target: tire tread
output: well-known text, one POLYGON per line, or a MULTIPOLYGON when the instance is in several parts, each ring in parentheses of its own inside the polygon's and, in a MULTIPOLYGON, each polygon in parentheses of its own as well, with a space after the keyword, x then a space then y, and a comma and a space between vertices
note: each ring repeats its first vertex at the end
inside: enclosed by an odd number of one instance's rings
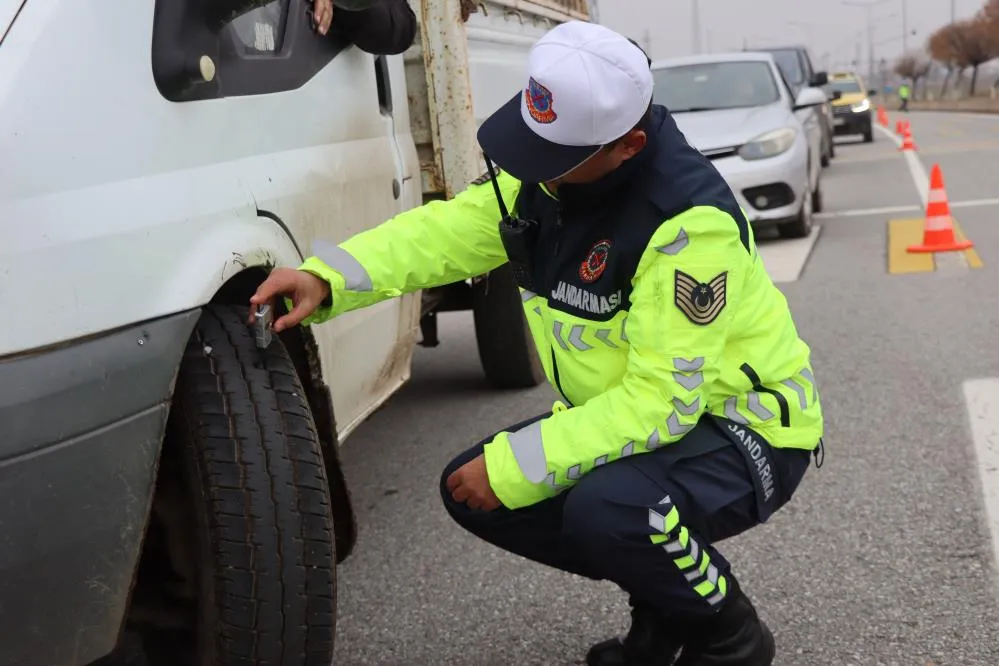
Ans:
POLYGON ((207 307, 186 350, 178 385, 189 467, 194 470, 192 490, 207 518, 215 614, 214 648, 210 650, 219 665, 328 666, 332 659, 336 612, 335 552, 330 495, 317 432, 304 392, 288 353, 277 337, 263 354, 263 363, 245 324, 246 309, 229 306, 207 307))

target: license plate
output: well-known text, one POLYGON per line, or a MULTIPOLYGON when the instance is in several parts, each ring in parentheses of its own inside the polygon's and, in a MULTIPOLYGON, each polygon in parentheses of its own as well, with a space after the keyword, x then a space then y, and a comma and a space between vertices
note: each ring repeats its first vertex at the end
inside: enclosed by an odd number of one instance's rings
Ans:
POLYGON ((834 125, 836 126, 840 126, 845 125, 845 119, 841 118, 838 118, 834 119, 834 125))

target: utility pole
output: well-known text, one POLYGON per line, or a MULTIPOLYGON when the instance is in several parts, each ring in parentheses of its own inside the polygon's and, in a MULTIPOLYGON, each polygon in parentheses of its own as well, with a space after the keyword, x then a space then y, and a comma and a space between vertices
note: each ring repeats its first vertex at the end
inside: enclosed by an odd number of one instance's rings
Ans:
POLYGON ((951 24, 956 23, 956 0, 951 0, 951 24))
POLYGON ((868 66, 868 79, 872 81, 876 79, 876 67, 874 47, 873 28, 873 8, 890 0, 870 0, 867 2, 859 2, 848 0, 841 0, 841 3, 846 6, 859 7, 866 10, 867 20, 868 55, 869 59, 868 66))
POLYGON ((694 50, 695 54, 702 54, 701 35, 700 10, 699 5, 701 0, 692 0, 692 28, 694 39, 694 50))
POLYGON ((651 33, 650 29, 646 28, 643 34, 643 47, 650 58, 651 56, 651 46, 652 40, 651 33))
POLYGON ((902 6, 902 18, 903 40, 902 39, 903 54, 908 54, 908 38, 909 34, 907 16, 907 0, 901 0, 902 6))

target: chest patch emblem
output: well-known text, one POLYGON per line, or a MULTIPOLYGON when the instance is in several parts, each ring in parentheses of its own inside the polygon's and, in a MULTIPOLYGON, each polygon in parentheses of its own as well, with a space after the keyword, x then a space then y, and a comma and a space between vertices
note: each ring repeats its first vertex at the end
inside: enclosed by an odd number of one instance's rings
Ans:
POLYGON ((707 325, 715 321, 724 309, 726 304, 727 272, 723 272, 706 282, 700 282, 693 277, 679 270, 675 270, 675 290, 674 301, 679 310, 695 325, 707 325))
POLYGON ((608 258, 611 245, 610 240, 601 240, 592 246, 587 256, 581 264, 579 268, 578 274, 581 280, 587 283, 595 282, 602 274, 606 268, 608 258))
POLYGON ((525 91, 525 100, 528 112, 535 121, 541 124, 552 124, 558 117, 553 108, 553 95, 550 90, 531 77, 529 81, 529 85, 525 91))

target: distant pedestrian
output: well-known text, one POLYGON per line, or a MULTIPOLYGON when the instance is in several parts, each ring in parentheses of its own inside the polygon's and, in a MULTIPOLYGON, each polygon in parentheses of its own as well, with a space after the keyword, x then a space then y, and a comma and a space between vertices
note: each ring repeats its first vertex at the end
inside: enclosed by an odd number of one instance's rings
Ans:
POLYGON ((907 82, 903 82, 900 86, 898 92, 900 103, 900 111, 904 112, 908 112, 911 92, 910 88, 907 82))

